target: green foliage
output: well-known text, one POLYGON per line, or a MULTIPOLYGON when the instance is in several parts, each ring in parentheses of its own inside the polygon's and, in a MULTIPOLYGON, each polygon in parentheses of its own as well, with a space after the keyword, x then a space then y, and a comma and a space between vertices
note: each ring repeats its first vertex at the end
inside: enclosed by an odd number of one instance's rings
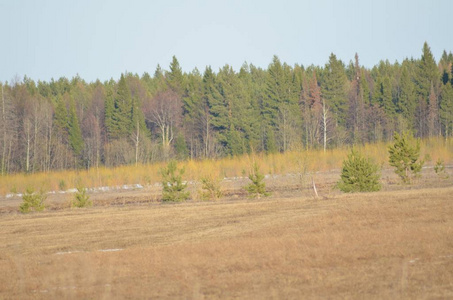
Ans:
POLYGON ((262 196, 266 197, 270 195, 266 190, 265 184, 264 181, 264 175, 260 172, 259 167, 257 163, 254 163, 252 172, 251 172, 248 177, 253 182, 251 183, 245 187, 246 190, 251 198, 259 198, 262 196))
POLYGON ((420 153, 420 142, 418 139, 414 142, 412 137, 409 132, 405 132, 401 135, 396 132, 394 134, 394 144, 389 147, 389 161, 390 165, 396 168, 395 173, 400 176, 404 183, 410 183, 412 177, 418 176, 421 171, 424 161, 419 159, 420 153))
POLYGON ((71 207, 75 207, 80 208, 92 206, 92 204, 93 204, 91 200, 89 200, 89 195, 87 195, 86 190, 87 189, 81 186, 78 186, 77 188, 77 192, 75 193, 73 201, 71 203, 71 207))
POLYGON ((59 187, 60 191, 64 191, 66 188, 66 184, 64 180, 60 180, 59 183, 59 187))
POLYGON ((80 156, 84 147, 84 143, 81 130, 80 127, 75 105, 74 100, 72 100, 70 104, 68 130, 69 139, 69 143, 74 153, 77 157, 80 156))
POLYGON ((182 134, 180 133, 179 133, 176 138, 175 143, 175 149, 178 160, 179 159, 183 160, 187 158, 188 157, 188 153, 189 151, 187 147, 186 142, 182 134))
POLYGON ((346 160, 343 163, 341 178, 337 185, 340 190, 344 192, 369 192, 378 191, 381 189, 379 169, 378 165, 374 164, 370 159, 363 156, 358 152, 352 149, 346 160))
POLYGON ((177 168, 177 163, 174 161, 170 161, 167 166, 161 169, 160 171, 162 178, 163 193, 162 200, 165 202, 180 202, 189 199, 189 192, 185 191, 187 184, 184 184, 182 180, 182 176, 185 172, 184 168, 180 169, 177 168))
POLYGON ((419 58, 406 59, 401 63, 391 63, 384 58, 378 65, 368 68, 359 65, 358 57, 345 68, 345 64, 332 53, 324 66, 288 65, 275 56, 265 69, 245 63, 238 72, 227 64, 214 72, 209 66, 202 75, 196 68, 190 72, 184 72, 175 56, 166 71, 158 65, 154 74, 144 73, 142 77, 131 73, 123 73, 121 77, 105 81, 87 82, 77 76, 69 80, 63 77, 49 82, 35 82, 26 76, 22 82, 1 84, 0 111, 0 173, 5 174, 27 171, 36 172, 81 167, 124 165, 134 161, 132 149, 136 150, 135 162, 148 163, 167 158, 186 159, 216 158, 255 152, 275 153, 300 148, 321 146, 324 135, 329 146, 382 141, 388 139, 394 131, 412 130, 418 136, 424 138, 442 136, 447 140, 453 136, 453 101, 452 72, 453 54, 444 52, 440 61, 436 61, 426 42, 419 58), (173 106, 168 120, 166 115, 168 106, 163 105, 164 111, 158 112, 156 101, 171 100, 173 106), (156 142, 160 137, 164 146, 161 154, 156 142), (160 129, 155 120, 159 118, 164 127, 160 129))
POLYGON ((123 74, 122 74, 117 87, 116 93, 114 95, 110 90, 107 96, 105 103, 105 122, 110 139, 118 139, 122 137, 126 137, 131 131, 133 128, 133 115, 132 117, 134 103, 133 103, 130 91, 125 78, 123 74))
POLYGON ((327 103, 331 110, 334 115, 338 116, 338 123, 343 126, 346 120, 347 104, 347 79, 343 62, 337 59, 336 55, 332 53, 329 58, 329 62, 325 67, 325 74, 321 83, 322 93, 323 97, 327 103))
POLYGON ((453 129, 453 88, 450 82, 448 82, 442 86, 441 94, 440 109, 440 120, 445 136, 451 136, 453 129))
POLYGON ((55 121, 55 125, 59 134, 65 137, 67 136, 68 124, 69 123, 68 119, 68 115, 67 111, 66 106, 63 99, 61 97, 57 97, 55 101, 56 101, 55 113, 54 117, 55 121))
POLYGON ((202 188, 203 191, 201 196, 203 200, 217 200, 223 196, 223 194, 220 187, 220 180, 216 179, 215 180, 212 176, 208 176, 208 177, 201 178, 202 188))
POLYGON ((449 176, 445 169, 444 162, 443 160, 439 158, 436 162, 435 167, 434 165, 434 170, 435 172, 438 176, 446 179, 450 177, 449 176))
POLYGON ((34 211, 43 211, 45 208, 44 202, 46 198, 46 196, 45 192, 41 189, 38 193, 34 192, 33 188, 29 187, 28 187, 22 197, 23 201, 19 208, 22 213, 28 213, 34 211))

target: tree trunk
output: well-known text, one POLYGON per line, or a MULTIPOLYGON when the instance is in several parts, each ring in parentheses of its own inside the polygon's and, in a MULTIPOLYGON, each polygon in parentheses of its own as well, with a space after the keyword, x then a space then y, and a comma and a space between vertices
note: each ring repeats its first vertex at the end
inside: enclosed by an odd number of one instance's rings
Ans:
POLYGON ((328 110, 325 105, 325 101, 323 101, 323 108, 322 106, 323 112, 323 147, 324 153, 326 152, 327 140, 327 118, 328 110))
POLYGON ((137 130, 136 134, 135 149, 135 164, 137 167, 138 163, 138 159, 139 147, 139 135, 140 133, 139 122, 137 119, 137 130))

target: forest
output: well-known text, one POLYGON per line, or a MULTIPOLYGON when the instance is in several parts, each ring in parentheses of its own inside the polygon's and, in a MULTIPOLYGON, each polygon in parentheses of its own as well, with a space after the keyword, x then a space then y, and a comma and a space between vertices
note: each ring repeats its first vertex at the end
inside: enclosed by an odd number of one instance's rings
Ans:
POLYGON ((419 138, 436 137, 447 139, 453 135, 453 54, 445 51, 437 63, 428 44, 424 43, 420 59, 408 58, 400 63, 383 60, 371 69, 361 66, 358 55, 346 65, 332 53, 324 66, 287 65, 275 55, 266 70, 245 62, 238 72, 227 64, 216 72, 209 66, 201 73, 197 68, 189 73, 183 72, 175 55, 166 71, 158 66, 152 75, 146 72, 141 75, 124 72, 118 80, 87 82, 78 76, 36 82, 26 76, 22 79, 1 83, 0 122, 0 164, 1 174, 44 172, 54 170, 90 168, 103 166, 110 167, 131 164, 144 164, 171 159, 211 159, 254 152, 272 153, 298 149, 330 149, 346 145, 370 143, 390 140, 395 132, 410 131, 419 138))

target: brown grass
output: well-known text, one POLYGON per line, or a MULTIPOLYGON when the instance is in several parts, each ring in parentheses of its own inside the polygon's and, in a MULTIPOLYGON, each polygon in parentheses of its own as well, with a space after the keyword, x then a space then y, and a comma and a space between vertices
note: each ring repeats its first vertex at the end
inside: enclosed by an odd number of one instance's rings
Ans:
POLYGON ((12 214, 0 216, 0 298, 73 299, 175 298, 180 299, 252 298, 256 299, 345 298, 374 299, 453 298, 453 203, 452 199, 453 187, 446 188, 390 191, 370 194, 337 195, 327 200, 295 197, 211 202, 198 202, 173 205, 151 204, 139 207, 103 208, 58 211, 27 215, 12 214), (123 249, 119 251, 102 252, 107 249, 123 249))

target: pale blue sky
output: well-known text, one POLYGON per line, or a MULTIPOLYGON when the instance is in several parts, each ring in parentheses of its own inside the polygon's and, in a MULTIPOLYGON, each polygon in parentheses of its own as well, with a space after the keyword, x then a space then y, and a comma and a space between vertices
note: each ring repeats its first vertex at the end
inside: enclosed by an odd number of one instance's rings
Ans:
POLYGON ((437 61, 444 50, 453 51, 453 37, 452 22, 453 0, 354 0, 280 1, 212 0, 176 1, 166 0, 150 1, 76 0, 72 1, 54 0, 0 0, 0 25, 1 30, 0 55, 0 81, 10 81, 18 75, 20 79, 25 75, 35 80, 57 79, 62 76, 71 78, 77 74, 87 81, 117 79, 125 71, 141 74, 146 71, 153 74, 158 63, 167 70, 173 54, 177 57, 184 71, 189 73, 195 66, 202 72, 208 64, 216 71, 226 63, 237 69, 246 61, 260 67, 267 68, 274 54, 287 64, 322 65, 326 63, 331 51, 347 64, 358 52, 361 64, 371 67, 383 59, 402 61, 406 57, 420 58, 424 41, 428 42, 437 61))

